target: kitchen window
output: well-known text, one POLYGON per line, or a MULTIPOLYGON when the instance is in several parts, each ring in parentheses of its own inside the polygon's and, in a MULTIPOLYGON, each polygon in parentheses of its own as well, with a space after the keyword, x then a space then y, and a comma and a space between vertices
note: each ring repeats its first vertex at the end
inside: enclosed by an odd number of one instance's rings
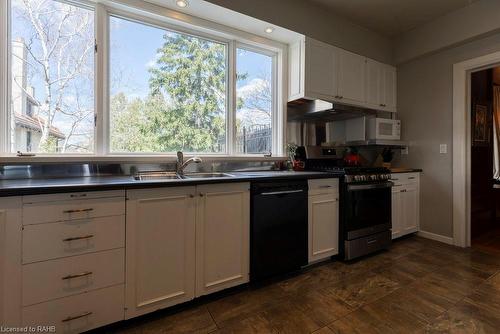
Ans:
POLYGON ((225 44, 190 35, 175 32, 116 17, 110 17, 110 58, 111 78, 110 101, 110 131, 111 153, 164 153, 180 151, 189 152, 222 153, 226 143, 227 48, 225 44))
POLYGON ((1 149, 3 153, 30 152, 42 154, 129 155, 171 155, 177 151, 218 156, 283 154, 283 90, 277 79, 278 73, 283 78, 282 60, 284 47, 276 43, 265 44, 262 39, 245 39, 203 27, 176 25, 172 18, 164 19, 129 7, 97 4, 91 1, 50 0, 10 0, 0 5, 0 19, 7 18, 8 26, 0 27, 0 35, 7 36, 7 48, 9 63, 0 63, 0 72, 9 73, 9 79, 0 84, 0 104, 9 112, 0 118, 1 149), (28 146, 28 131, 31 138, 28 146))
POLYGON ((11 32, 10 59, 11 80, 10 87, 10 151, 46 153, 92 153, 94 148, 94 13, 92 9, 50 0, 11 0, 10 16, 11 20, 10 28, 11 32))
POLYGON ((274 87, 274 76, 275 56, 264 51, 259 51, 242 47, 237 47, 236 52, 236 96, 237 100, 236 107, 236 152, 242 154, 250 153, 248 154, 268 153, 272 151, 272 124, 275 96, 274 87))

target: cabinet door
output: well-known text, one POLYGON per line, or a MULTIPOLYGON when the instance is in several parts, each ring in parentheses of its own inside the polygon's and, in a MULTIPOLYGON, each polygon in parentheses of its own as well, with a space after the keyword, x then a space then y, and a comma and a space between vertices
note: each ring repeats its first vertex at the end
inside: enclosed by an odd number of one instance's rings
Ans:
POLYGON ((339 68, 338 83, 338 98, 344 102, 354 102, 365 103, 365 76, 366 58, 356 54, 338 49, 339 68))
POLYGON ((403 229, 403 233, 406 234, 415 232, 418 230, 419 204, 419 197, 418 188, 416 183, 410 183, 412 184, 405 185, 405 187, 402 198, 402 209, 404 217, 404 223, 402 227, 403 229))
POLYGON ((401 186, 396 186, 398 187, 393 187, 392 194, 392 237, 393 239, 397 238, 401 236, 403 232, 403 223, 404 225, 402 214, 403 216, 402 199, 402 190, 401 186))
POLYGON ((366 79, 365 83, 366 97, 366 102, 371 105, 377 108, 381 106, 383 98, 381 97, 382 71, 382 64, 368 58, 366 65, 366 79))
POLYGON ((22 197, 3 197, 0 202, 0 325, 11 327, 20 327, 21 323, 22 279, 22 197))
POLYGON ((315 195, 309 196, 308 214, 309 230, 309 262, 312 262, 330 257, 338 253, 338 221, 339 217, 338 198, 338 194, 326 194, 324 195, 315 195))
POLYGON ((179 188, 133 190, 128 192, 126 227, 126 319, 186 301, 194 298, 195 276, 195 187, 181 187, 179 188))
POLYGON ((306 40, 305 59, 306 63, 305 68, 305 96, 313 98, 322 98, 329 99, 337 95, 338 89, 337 83, 338 75, 338 54, 336 48, 327 44, 307 38, 306 40))
POLYGON ((384 108, 389 111, 395 112, 397 104, 397 75, 396 68, 388 65, 383 65, 383 69, 382 92, 383 92, 382 97, 384 108))
POLYGON ((249 278, 249 242, 250 202, 249 191, 250 185, 246 183, 236 183, 234 184, 227 184, 205 185, 197 187, 198 200, 196 226, 196 297, 248 282, 249 278))

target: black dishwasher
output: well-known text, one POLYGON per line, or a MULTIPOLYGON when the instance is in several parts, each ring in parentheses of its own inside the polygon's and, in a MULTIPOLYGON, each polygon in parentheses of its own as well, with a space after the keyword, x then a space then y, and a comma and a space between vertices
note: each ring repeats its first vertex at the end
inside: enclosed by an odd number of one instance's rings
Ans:
POLYGON ((308 193, 307 180, 281 181, 273 181, 252 183, 251 190, 251 200, 250 275, 251 281, 256 281, 273 276, 297 270, 307 264, 308 242, 308 193))

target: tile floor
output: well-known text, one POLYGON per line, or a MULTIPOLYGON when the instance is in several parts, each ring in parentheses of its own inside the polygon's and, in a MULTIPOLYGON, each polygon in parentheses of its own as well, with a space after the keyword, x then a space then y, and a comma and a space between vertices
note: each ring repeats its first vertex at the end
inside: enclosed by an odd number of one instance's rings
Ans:
POLYGON ((324 263, 305 270, 300 274, 258 287, 245 287, 178 307, 108 327, 104 331, 112 333, 306 333, 324 334, 345 333, 500 333, 500 256, 473 249, 461 249, 413 236, 395 242, 390 250, 349 264, 336 261, 324 263))

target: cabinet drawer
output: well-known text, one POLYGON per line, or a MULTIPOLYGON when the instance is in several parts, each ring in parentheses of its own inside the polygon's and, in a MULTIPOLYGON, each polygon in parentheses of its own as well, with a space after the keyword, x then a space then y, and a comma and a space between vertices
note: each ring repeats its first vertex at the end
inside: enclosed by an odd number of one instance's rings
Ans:
POLYGON ((419 181, 419 173, 397 173, 395 174, 391 174, 391 181, 396 185, 401 185, 411 183, 415 183, 419 181))
POLYGON ((124 281, 124 248, 120 249, 88 254, 60 259, 23 265, 23 304, 24 306, 84 292, 123 283, 124 281))
POLYGON ((54 325, 57 333, 78 333, 119 321, 124 319, 124 284, 111 287, 60 299, 23 308, 22 312, 23 326, 54 325))
POLYGON ((83 192, 61 193, 42 195, 33 195, 23 196, 23 203, 31 203, 54 202, 65 201, 69 200, 94 199, 106 198, 115 197, 125 197, 125 190, 110 190, 108 191, 99 191, 83 192))
POLYGON ((23 232, 23 264, 29 263, 100 251, 114 249, 124 247, 125 243, 125 215, 115 216, 78 220, 73 220, 53 223, 29 225, 25 226, 23 232))
POLYGON ((308 180, 309 195, 312 195, 338 193, 339 183, 339 179, 335 178, 331 178, 329 179, 316 179, 308 180))
POLYGON ((37 224, 42 223, 63 221, 81 219, 119 215, 125 214, 125 199, 122 197, 113 197, 109 198, 94 199, 78 200, 74 200, 51 202, 27 203, 23 205, 23 225, 37 224))

